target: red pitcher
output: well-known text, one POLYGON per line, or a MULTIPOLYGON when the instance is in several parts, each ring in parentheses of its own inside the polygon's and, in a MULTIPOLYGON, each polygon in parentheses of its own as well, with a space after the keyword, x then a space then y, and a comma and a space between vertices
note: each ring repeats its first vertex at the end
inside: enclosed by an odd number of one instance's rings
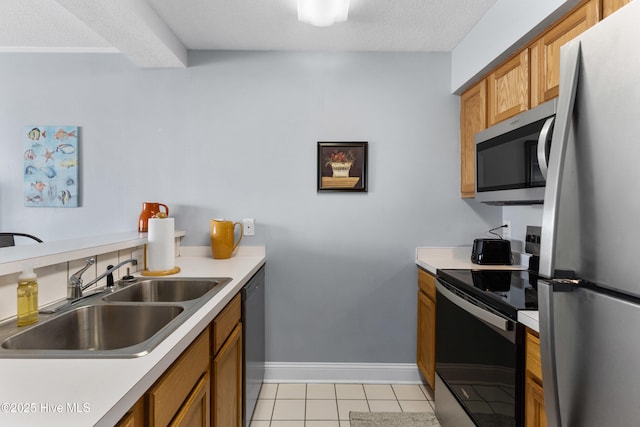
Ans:
POLYGON ((164 207, 165 211, 164 212, 168 217, 169 211, 168 207, 164 204, 155 202, 143 202, 143 208, 139 217, 138 232, 148 232, 148 220, 161 211, 160 207, 164 207))

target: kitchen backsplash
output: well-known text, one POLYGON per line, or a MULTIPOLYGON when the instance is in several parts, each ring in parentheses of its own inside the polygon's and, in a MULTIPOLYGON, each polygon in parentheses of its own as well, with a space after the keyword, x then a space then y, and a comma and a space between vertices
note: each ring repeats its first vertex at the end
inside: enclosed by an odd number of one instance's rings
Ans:
POLYGON ((542 223, 542 219, 543 205, 533 205, 529 206, 504 206, 502 217, 503 221, 511 221, 511 229, 512 250, 523 253, 526 234, 526 229, 528 225, 540 226, 542 223))
MULTIPOLYGON (((34 269, 38 277, 38 303, 40 307, 67 297, 67 281, 69 276, 84 266, 86 258, 82 258, 34 269)), ((0 276, 0 321, 16 316, 17 311, 16 300, 16 291, 19 273, 0 276)), ((95 257, 97 262, 82 275, 83 281, 87 283, 98 275, 106 270, 108 265, 114 265, 121 261, 132 257, 132 251, 140 247, 105 253, 97 253, 95 257)), ((141 270, 143 266, 134 267, 128 265, 121 268, 114 276, 116 280, 125 275, 127 266, 133 272, 141 270)), ((104 280, 97 285, 104 286, 104 280)), ((37 266, 37 258, 33 263, 37 266)))

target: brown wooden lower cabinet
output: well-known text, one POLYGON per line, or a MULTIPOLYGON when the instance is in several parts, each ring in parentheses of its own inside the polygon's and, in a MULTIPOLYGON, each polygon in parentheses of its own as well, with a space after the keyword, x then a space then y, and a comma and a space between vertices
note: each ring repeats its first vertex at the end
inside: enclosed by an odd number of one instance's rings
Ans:
POLYGON ((211 403, 212 413, 212 427, 242 427, 242 411, 243 407, 242 396, 243 381, 242 372, 242 335, 241 312, 241 298, 239 293, 213 321, 212 326, 214 339, 212 341, 212 352, 213 358, 211 363, 212 381, 211 403))
POLYGON ((527 377, 525 387, 525 427, 534 427, 538 426, 542 427, 547 425, 544 403, 543 387, 535 380, 527 377))
POLYGON ((243 385, 242 366, 242 326, 240 316, 240 294, 238 294, 165 372, 116 425, 116 427, 212 427, 242 427, 242 389, 243 385))
POLYGON ((138 401, 122 418, 116 425, 116 427, 145 427, 145 396, 144 396, 138 400, 138 401))
POLYGON ((201 334, 147 392, 147 419, 150 426, 168 426, 178 414, 187 410, 186 406, 189 402, 189 397, 203 375, 208 375, 210 356, 210 331, 208 327, 201 334))
POLYGON ((525 427, 546 427, 547 425, 544 401, 541 366, 540 351, 540 342, 538 333, 528 328, 527 327, 526 338, 526 353, 525 394, 525 427))
POLYGON ((435 276, 423 270, 418 269, 418 296, 417 353, 416 361, 419 369, 429 386, 433 390, 435 386, 435 329, 436 301, 435 276))
POLYGON ((208 427, 211 425, 210 412, 210 376, 208 370, 201 378, 192 391, 189 397, 171 423, 170 426, 175 427, 208 427))
POLYGON ((235 328, 213 360, 212 369, 213 380, 212 395, 212 408, 213 410, 212 425, 218 427, 242 427, 242 325, 239 321, 235 328))

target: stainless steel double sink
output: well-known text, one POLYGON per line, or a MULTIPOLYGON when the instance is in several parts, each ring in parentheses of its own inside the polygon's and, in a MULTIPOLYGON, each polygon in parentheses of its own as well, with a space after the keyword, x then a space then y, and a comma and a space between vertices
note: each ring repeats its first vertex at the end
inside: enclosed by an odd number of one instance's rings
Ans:
POLYGON ((142 278, 131 284, 121 284, 112 292, 98 293, 53 315, 42 316, 39 322, 31 326, 18 328, 14 319, 0 325, 0 358, 127 358, 143 356, 148 353, 230 282, 232 278, 142 278))

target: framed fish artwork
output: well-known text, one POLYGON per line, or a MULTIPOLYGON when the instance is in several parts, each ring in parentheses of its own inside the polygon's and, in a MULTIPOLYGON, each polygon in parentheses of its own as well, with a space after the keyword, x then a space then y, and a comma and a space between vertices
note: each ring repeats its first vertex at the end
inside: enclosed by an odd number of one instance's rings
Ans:
POLYGON ((79 207, 78 158, 78 126, 26 126, 23 133, 24 147, 24 206, 31 207, 79 207))

